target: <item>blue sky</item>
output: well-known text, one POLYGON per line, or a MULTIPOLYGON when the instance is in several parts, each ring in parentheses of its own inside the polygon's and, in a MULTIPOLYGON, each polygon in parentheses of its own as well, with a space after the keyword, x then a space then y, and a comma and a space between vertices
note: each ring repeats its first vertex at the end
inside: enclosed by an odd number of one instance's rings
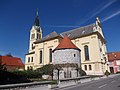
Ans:
POLYGON ((53 31, 55 31, 59 33, 65 31, 73 29, 79 27, 94 23, 97 16, 99 16, 102 23, 103 30, 107 44, 107 48, 108 52, 116 51, 120 51, 120 24, 120 0, 0 0, 0 54, 3 55, 10 53, 14 56, 20 57, 24 62, 25 55, 28 51, 29 43, 29 33, 35 19, 37 7, 39 12, 40 25, 43 31, 43 36, 47 35, 48 34, 53 31))

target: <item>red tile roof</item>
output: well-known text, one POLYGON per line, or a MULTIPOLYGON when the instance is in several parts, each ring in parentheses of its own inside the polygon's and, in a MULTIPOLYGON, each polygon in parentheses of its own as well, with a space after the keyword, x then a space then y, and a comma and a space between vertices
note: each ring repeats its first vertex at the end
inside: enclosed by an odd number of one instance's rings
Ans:
POLYGON ((76 46, 75 46, 69 38, 70 37, 65 36, 64 37, 61 41, 60 43, 53 51, 60 49, 76 49, 81 50, 76 46))
POLYGON ((0 56, 1 58, 2 64, 5 64, 7 66, 17 66, 24 67, 24 65, 21 60, 20 58, 8 56, 0 56))
POLYGON ((120 52, 111 52, 107 54, 108 56, 108 61, 119 60, 120 60, 120 52))

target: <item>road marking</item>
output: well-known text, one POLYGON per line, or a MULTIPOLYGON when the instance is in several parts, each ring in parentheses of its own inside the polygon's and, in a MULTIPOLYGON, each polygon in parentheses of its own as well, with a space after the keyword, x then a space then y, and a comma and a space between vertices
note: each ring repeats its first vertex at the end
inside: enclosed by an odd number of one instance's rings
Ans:
POLYGON ((115 81, 115 80, 111 82, 112 83, 116 82, 115 81))
POLYGON ((107 85, 108 84, 105 84, 100 86, 97 88, 101 88, 107 85))

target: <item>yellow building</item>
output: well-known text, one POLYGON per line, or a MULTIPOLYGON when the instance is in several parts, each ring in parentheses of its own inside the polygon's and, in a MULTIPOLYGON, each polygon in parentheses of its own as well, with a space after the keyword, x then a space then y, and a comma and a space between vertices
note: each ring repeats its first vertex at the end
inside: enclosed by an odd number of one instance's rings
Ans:
POLYGON ((80 49, 81 49, 81 55, 80 53, 81 59, 81 66, 82 68, 87 74, 91 75, 100 75, 104 74, 104 72, 108 69, 107 62, 106 47, 106 42, 104 38, 104 36, 102 30, 101 23, 99 19, 100 18, 96 18, 96 22, 92 24, 78 28, 68 31, 60 33, 61 34, 56 33, 55 31, 44 37, 42 37, 42 30, 39 24, 39 22, 38 13, 37 15, 34 24, 32 27, 32 29, 30 31, 30 39, 29 48, 28 52, 25 57, 25 69, 34 69, 34 70, 43 66, 43 65, 50 64, 54 64, 54 62, 52 50, 53 50, 57 47, 64 35, 68 35, 72 42, 80 49))

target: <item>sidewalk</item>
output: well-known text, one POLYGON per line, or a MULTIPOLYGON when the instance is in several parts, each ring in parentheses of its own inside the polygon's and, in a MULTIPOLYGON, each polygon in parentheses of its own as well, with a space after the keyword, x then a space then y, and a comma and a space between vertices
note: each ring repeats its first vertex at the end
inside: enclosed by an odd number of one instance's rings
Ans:
MULTIPOLYGON (((62 88, 75 85, 78 83, 82 83, 89 82, 92 80, 89 78, 85 79, 84 79, 77 82, 73 81, 70 81, 62 82, 59 84, 59 88, 62 88)), ((29 87, 22 90, 51 90, 48 88, 48 84, 47 86, 36 86, 32 88, 31 86, 29 89, 29 87)))
MULTIPOLYGON (((48 87, 48 85, 45 86, 39 86, 31 87, 29 89, 29 87, 21 90, 50 90, 48 87)), ((76 85, 76 83, 72 81, 68 81, 66 82, 62 82, 59 84, 59 88, 63 88, 69 86, 76 85)))
MULTIPOLYGON (((78 83, 82 83, 89 82, 93 80, 97 80, 103 78, 108 78, 105 76, 104 76, 100 78, 98 77, 97 77, 93 79, 90 78, 84 79, 79 80, 77 83, 74 81, 70 81, 62 82, 59 84, 59 88, 62 88, 75 85, 78 83)), ((36 86, 32 88, 32 87, 24 89, 22 90, 51 90, 48 88, 48 84, 47 86, 43 85, 45 86, 36 86)), ((110 77, 111 77, 111 78, 115 76, 120 75, 120 74, 115 74, 107 76, 110 77)))
POLYGON ((23 89, 24 90, 51 90, 47 87, 49 86, 39 86, 41 87, 36 87, 23 89))

